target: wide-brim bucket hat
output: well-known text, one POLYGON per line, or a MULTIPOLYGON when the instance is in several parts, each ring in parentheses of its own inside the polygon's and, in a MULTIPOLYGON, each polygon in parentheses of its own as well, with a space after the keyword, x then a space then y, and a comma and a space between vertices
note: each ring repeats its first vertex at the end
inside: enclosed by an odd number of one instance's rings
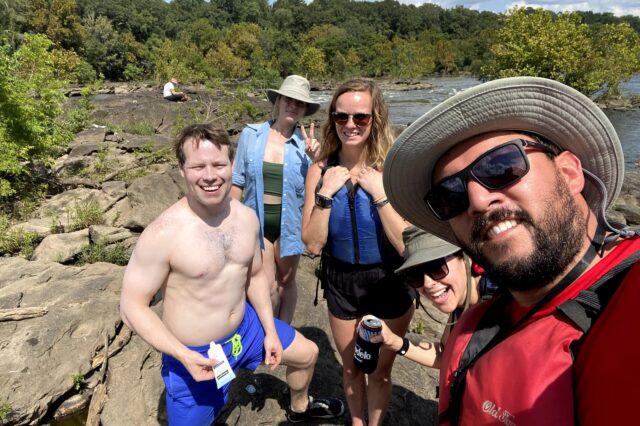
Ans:
POLYGON ((286 77, 278 90, 272 89, 267 89, 267 97, 272 104, 275 104, 278 95, 282 95, 294 99, 301 101, 307 104, 305 116, 311 115, 317 111, 320 107, 319 103, 314 101, 310 96, 310 85, 307 79, 298 75, 291 75, 286 77))
POLYGON ((398 273, 421 264, 440 259, 453 254, 461 250, 461 248, 444 240, 417 227, 413 226, 408 226, 403 232, 403 240, 405 248, 404 253, 404 263, 394 272, 398 273))
POLYGON ((563 150, 571 151, 580 159, 583 168, 594 174, 604 183, 606 190, 606 200, 602 197, 595 184, 590 178, 585 179, 585 187, 582 193, 590 207, 596 211, 603 202, 605 210, 618 197, 624 177, 624 158, 620 142, 613 126, 604 113, 589 98, 572 88, 553 80, 536 77, 513 77, 491 81, 468 89, 446 100, 426 113, 404 130, 390 150, 385 162, 383 178, 385 190, 389 200, 396 211, 410 222, 450 242, 457 242, 456 238, 448 222, 437 219, 422 199, 431 188, 434 166, 440 157, 457 144, 470 138, 484 133, 500 131, 521 131, 538 135, 552 142, 563 150))

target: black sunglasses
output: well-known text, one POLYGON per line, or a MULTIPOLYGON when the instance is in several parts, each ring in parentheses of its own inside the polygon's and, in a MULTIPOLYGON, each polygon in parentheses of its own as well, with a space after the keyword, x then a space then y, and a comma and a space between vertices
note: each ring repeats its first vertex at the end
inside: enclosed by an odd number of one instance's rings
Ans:
POLYGON ((360 126, 364 126, 368 125, 371 119, 372 114, 362 113, 350 114, 343 112, 333 112, 332 116, 335 123, 342 126, 347 125, 349 118, 352 118, 355 125, 360 126))
POLYGON ((469 207, 469 202, 467 190, 467 182, 471 178, 489 190, 498 190, 514 184, 528 173, 530 166, 524 147, 538 149, 554 155, 559 153, 551 147, 541 142, 537 142, 521 139, 515 139, 495 147, 479 157, 463 170, 445 178, 434 184, 424 197, 424 201, 439 220, 448 220, 460 214, 469 207))
POLYGON ((424 274, 428 275, 433 280, 438 281, 446 277, 449 273, 449 269, 447 263, 449 256, 446 257, 427 262, 410 268, 404 271, 404 275, 406 279, 407 284, 416 289, 418 289, 422 287, 424 283, 424 274))

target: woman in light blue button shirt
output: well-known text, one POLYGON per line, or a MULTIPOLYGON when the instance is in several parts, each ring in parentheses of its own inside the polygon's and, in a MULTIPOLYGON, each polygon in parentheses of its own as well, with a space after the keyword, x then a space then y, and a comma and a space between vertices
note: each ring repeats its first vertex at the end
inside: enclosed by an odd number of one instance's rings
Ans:
POLYGON ((263 251, 263 264, 271 284, 271 296, 274 309, 274 316, 288 323, 292 321, 297 300, 297 285, 295 280, 300 254, 305 250, 301 238, 302 209, 304 202, 304 190, 307 171, 319 149, 319 143, 314 137, 314 127, 312 123, 308 137, 303 126, 296 128, 298 121, 303 117, 315 113, 321 105, 311 99, 309 82, 301 76, 291 75, 286 78, 278 90, 269 89, 266 94, 273 105, 272 120, 263 123, 247 125, 240 135, 234 164, 232 197, 240 199, 255 211, 260 221, 260 235, 263 251))

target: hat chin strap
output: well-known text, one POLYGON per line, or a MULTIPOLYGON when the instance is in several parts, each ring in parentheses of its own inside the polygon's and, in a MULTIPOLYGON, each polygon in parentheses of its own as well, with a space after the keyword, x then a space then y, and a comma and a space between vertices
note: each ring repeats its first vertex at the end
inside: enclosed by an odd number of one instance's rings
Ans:
POLYGON ((610 224, 606 218, 605 207, 605 201, 608 197, 608 193, 605 185, 596 175, 583 168, 583 173, 595 184, 597 189, 602 196, 603 201, 599 203, 597 214, 598 230, 593 240, 594 245, 603 253, 605 246, 615 241, 620 238, 625 239, 640 236, 640 229, 634 229, 626 225, 618 223, 610 224), (606 236, 607 231, 612 233, 606 236))

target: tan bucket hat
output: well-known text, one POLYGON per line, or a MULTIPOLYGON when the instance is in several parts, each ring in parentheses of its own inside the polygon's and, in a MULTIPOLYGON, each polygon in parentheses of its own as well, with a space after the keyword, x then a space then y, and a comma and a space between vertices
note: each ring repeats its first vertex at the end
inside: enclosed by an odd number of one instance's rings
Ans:
POLYGON ((311 115, 317 111, 321 105, 310 98, 310 85, 307 79, 298 75, 291 75, 286 77, 278 90, 272 89, 267 89, 267 97, 272 104, 275 104, 278 95, 281 95, 307 103, 307 105, 305 116, 311 115))
POLYGON ((404 263, 394 272, 398 273, 415 266, 428 262, 446 257, 461 250, 461 248, 424 231, 414 226, 408 226, 403 232, 403 239, 405 247, 404 254, 404 263))
POLYGON ((455 145, 474 136, 489 132, 510 130, 529 132, 543 137, 565 150, 573 152, 580 160, 584 169, 592 173, 604 183, 607 195, 604 201, 594 182, 587 177, 583 194, 590 206, 595 210, 604 202, 605 209, 617 198, 622 185, 624 174, 624 162, 622 148, 615 130, 608 118, 590 99, 574 89, 556 81, 537 77, 511 77, 492 81, 468 89, 448 99, 429 111, 404 130, 390 150, 385 162, 383 178, 385 190, 389 200, 397 212, 412 223, 450 242, 457 242, 448 222, 438 220, 422 199, 431 188, 434 165, 440 157, 455 145))

